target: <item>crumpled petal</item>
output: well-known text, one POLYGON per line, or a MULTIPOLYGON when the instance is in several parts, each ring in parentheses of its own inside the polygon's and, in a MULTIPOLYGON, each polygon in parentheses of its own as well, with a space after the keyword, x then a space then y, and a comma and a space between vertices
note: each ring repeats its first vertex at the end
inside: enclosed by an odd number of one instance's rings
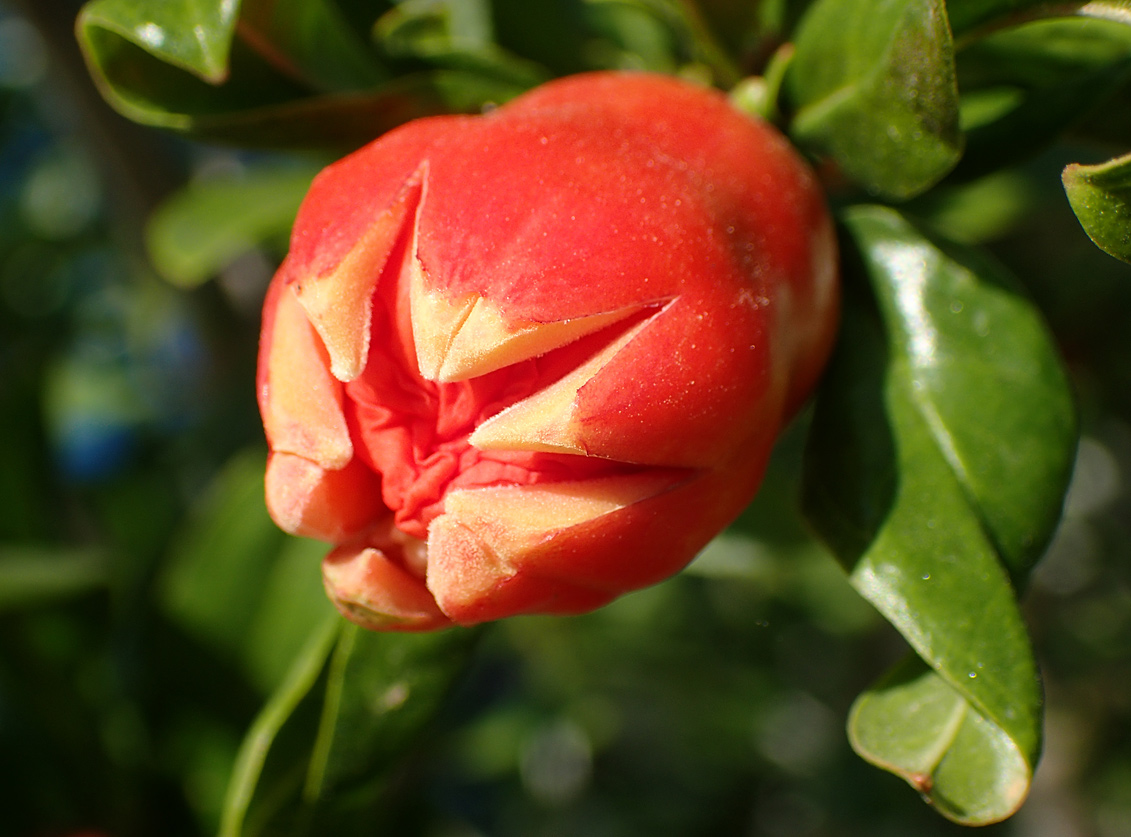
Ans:
POLYGON ((814 387, 835 337, 838 299, 836 237, 817 181, 785 139, 769 126, 733 110, 724 95, 674 79, 647 74, 597 73, 558 80, 479 117, 438 117, 407 124, 329 167, 315 181, 295 221, 291 250, 266 299, 260 356, 259 399, 271 454, 267 476, 268 509, 284 529, 337 544, 322 566, 327 592, 344 615, 373 630, 425 630, 528 613, 580 613, 677 572, 754 497, 777 433, 814 387))

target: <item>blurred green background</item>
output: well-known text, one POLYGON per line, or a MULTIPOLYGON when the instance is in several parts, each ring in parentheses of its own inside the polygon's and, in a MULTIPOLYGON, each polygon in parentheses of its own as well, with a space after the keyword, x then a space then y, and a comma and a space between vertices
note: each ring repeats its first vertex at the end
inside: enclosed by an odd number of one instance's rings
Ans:
MULTIPOLYGON (((129 124, 103 104, 84 69, 72 32, 78 2, 0 2, 0 835, 190 835, 215 833, 233 760, 245 731, 305 637, 303 628, 329 612, 317 575, 322 546, 283 537, 267 519, 260 496, 263 447, 253 389, 259 302, 286 240, 203 242, 226 253, 217 280, 186 290, 156 277, 142 235, 150 214, 182 185, 224 181, 278 195, 278 216, 246 222, 281 229, 298 188, 318 161, 198 145, 129 124)), ((933 814, 902 782, 863 763, 850 751, 842 726, 851 700, 905 651, 899 637, 852 592, 835 562, 809 537, 796 512, 803 418, 782 443, 756 506, 681 576, 588 616, 570 619, 518 618, 489 628, 441 716, 388 776, 380 808, 360 833, 469 837, 501 835, 749 835, 759 837, 951 835, 964 830, 933 814)), ((1070 161, 1105 159, 1122 148, 1076 145, 1070 137, 1040 156, 969 185, 939 188, 911 207, 954 236, 987 243, 1024 281, 1046 314, 1069 363, 1085 430, 1064 520, 1025 597, 1047 694, 1045 752, 1027 806, 987 834, 1023 837, 1124 837, 1131 828, 1131 268, 1099 252, 1081 231, 1060 189, 1059 170, 1070 161)))

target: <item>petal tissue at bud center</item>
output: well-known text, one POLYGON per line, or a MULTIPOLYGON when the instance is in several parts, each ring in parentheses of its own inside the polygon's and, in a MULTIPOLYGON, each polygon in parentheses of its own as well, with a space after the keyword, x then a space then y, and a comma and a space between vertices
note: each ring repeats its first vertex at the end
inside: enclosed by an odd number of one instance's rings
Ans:
POLYGON ((527 613, 581 613, 677 572, 753 498, 777 433, 813 387, 832 344, 837 311, 836 243, 820 189, 804 163, 774 129, 734 110, 720 93, 656 75, 601 73, 555 81, 483 116, 444 116, 409 123, 324 170, 315 181, 296 219, 290 251, 265 300, 257 390, 271 453, 266 478, 267 507, 284 530, 335 544, 322 567, 326 589, 346 617, 374 629, 424 630, 527 613))

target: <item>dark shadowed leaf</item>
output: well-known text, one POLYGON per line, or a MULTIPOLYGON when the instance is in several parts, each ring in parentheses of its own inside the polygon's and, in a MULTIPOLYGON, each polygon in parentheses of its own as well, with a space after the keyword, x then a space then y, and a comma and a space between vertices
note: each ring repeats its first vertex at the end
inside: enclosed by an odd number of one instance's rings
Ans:
POLYGON ((1014 592, 1047 542, 1058 519, 1075 448, 1074 414, 1065 376, 1036 309, 1015 290, 1000 269, 971 252, 944 247, 925 237, 893 210, 863 206, 847 212, 847 298, 842 340, 818 401, 806 465, 805 513, 847 569, 854 587, 898 629, 934 673, 919 685, 939 705, 937 729, 925 744, 922 694, 894 689, 907 679, 897 675, 860 700, 852 737, 865 757, 906 777, 950 818, 973 825, 1007 817, 1023 800, 1039 749, 1041 692, 1029 642, 1014 592), (1005 770, 986 786, 985 770, 1005 770), (951 704, 948 689, 962 702, 951 704))
POLYGON ((1066 2, 1050 2, 1046 0, 948 0, 947 7, 955 36, 963 36, 981 27, 1003 27, 1038 18, 1051 16, 1078 15, 1126 22, 1131 6, 1126 0, 1070 0, 1066 2))
POLYGON ((56 547, 0 544, 0 612, 25 607, 51 603, 105 587, 108 582, 106 556, 99 551, 86 549, 64 549, 56 547))
POLYGON ((1083 228, 1096 245, 1109 254, 1126 262, 1131 262, 1131 155, 1125 155, 1102 164, 1089 166, 1077 164, 1070 165, 1064 170, 1062 178, 1069 201, 1083 228))
POLYGON ((256 448, 232 458, 211 485, 176 538, 160 584, 161 601, 167 615, 191 635, 236 661, 242 656, 245 639, 261 599, 263 582, 286 538, 269 517, 264 503, 263 482, 266 460, 264 452, 256 448))
POLYGON ((438 711, 454 680, 464 668, 478 632, 459 629, 429 634, 374 633, 355 627, 335 616, 312 632, 308 642, 246 737, 228 791, 220 837, 250 837, 256 835, 372 834, 372 811, 381 794, 388 771, 438 711))
POLYGON ((327 616, 321 625, 311 632, 304 646, 293 660, 287 674, 247 732, 234 765, 223 808, 219 837, 248 837, 261 834, 286 834, 286 831, 266 831, 268 820, 298 794, 309 755, 311 735, 318 722, 320 703, 320 689, 324 688, 327 663, 344 623, 337 614, 327 616))
POLYGON ((282 73, 312 90, 323 92, 358 90, 370 88, 389 78, 389 71, 382 64, 368 42, 367 32, 355 29, 333 0, 242 0, 239 28, 239 36, 282 73))
POLYGON ((550 76, 547 70, 535 62, 517 56, 499 47, 496 43, 490 6, 482 0, 447 0, 447 2, 409 2, 399 4, 378 19, 373 29, 373 36, 383 52, 395 58, 422 61, 433 67, 479 74, 485 78, 512 85, 517 89, 526 89, 547 80, 550 76))
POLYGON ((460 628, 425 634, 375 633, 350 624, 343 629, 331 665, 320 727, 303 793, 306 801, 341 799, 357 789, 373 785, 412 738, 438 710, 455 677, 462 672, 479 631, 460 628))
POLYGON ((449 112, 476 112, 488 103, 502 103, 536 83, 526 62, 439 61, 431 67, 419 63, 395 75, 378 65, 356 31, 355 15, 329 3, 300 4, 298 15, 275 16, 269 3, 250 2, 235 38, 230 18, 226 29, 208 29, 206 11, 220 3, 162 5, 154 0, 97 0, 81 11, 76 30, 92 76, 109 104, 133 121, 210 140, 264 148, 319 148, 343 151, 357 147, 395 126, 418 117, 449 112), (197 26, 213 40, 227 44, 221 58, 214 48, 207 51, 211 59, 188 65, 176 54, 153 46, 164 41, 141 18, 158 27, 192 33, 197 26))
POLYGON ((973 43, 959 52, 957 61, 959 86, 962 93, 961 120, 967 138, 966 153, 955 174, 961 178, 973 178, 1014 163, 1048 144, 1093 111, 1131 78, 1131 26, 1078 17, 1036 22, 999 32, 973 43))
POLYGON ((696 65, 708 69, 713 83, 728 89, 737 83, 741 74, 724 49, 717 43, 693 4, 676 0, 585 0, 593 12, 606 11, 624 16, 620 22, 621 40, 627 54, 639 56, 645 60, 644 69, 671 72, 687 65, 696 65), (671 46, 663 58, 658 56, 654 44, 649 44, 647 37, 634 37, 634 32, 644 34, 649 21, 661 28, 671 46), (647 62, 650 54, 653 61, 647 62))
POLYGON ((231 458, 182 528, 160 580, 161 603, 167 615, 183 630, 243 670, 249 683, 265 695, 273 691, 291 665, 292 658, 333 609, 324 594, 320 572, 321 559, 328 549, 327 544, 285 536, 270 518, 265 507, 263 484, 265 457, 261 449, 251 449, 231 458))
POLYGON ((882 0, 863 14, 854 0, 819 0, 804 17, 795 40, 796 52, 786 74, 785 93, 795 112, 790 132, 802 147, 831 156, 847 175, 873 193, 897 200, 921 193, 946 174, 958 161, 963 146, 958 124, 958 100, 951 37, 944 4, 936 0, 882 0))

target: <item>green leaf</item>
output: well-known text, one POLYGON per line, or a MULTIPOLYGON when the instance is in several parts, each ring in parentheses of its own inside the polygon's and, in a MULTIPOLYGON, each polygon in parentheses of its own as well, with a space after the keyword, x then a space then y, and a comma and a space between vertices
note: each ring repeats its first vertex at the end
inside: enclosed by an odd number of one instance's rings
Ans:
POLYGON ((388 772, 434 716, 466 662, 478 632, 459 629, 427 634, 370 633, 335 617, 314 630, 292 668, 251 729, 238 758, 223 815, 220 837, 249 837, 261 834, 373 834, 373 805, 378 800, 388 772))
POLYGON ((79 41, 94 80, 107 101, 123 115, 139 123, 189 134, 204 139, 261 148, 319 148, 337 151, 350 150, 411 119, 448 112, 476 112, 488 103, 502 103, 533 85, 527 62, 454 62, 393 77, 372 63, 367 52, 341 46, 356 39, 352 32, 357 23, 339 20, 333 6, 324 2, 300 5, 301 14, 279 16, 262 0, 249 4, 249 24, 241 23, 241 37, 233 39, 230 25, 224 32, 208 30, 206 10, 218 4, 163 4, 157 0, 96 0, 82 9, 77 25, 79 41), (166 51, 153 48, 143 19, 179 32, 201 31, 206 40, 227 38, 223 74, 202 75, 166 51))
POLYGON ((896 199, 908 198, 929 188, 956 164, 962 151, 952 42, 944 4, 938 0, 881 0, 864 15, 854 0, 819 0, 807 13, 795 38, 796 52, 787 72, 785 92, 795 111, 790 133, 802 147, 833 157, 845 174, 874 194, 896 199))
POLYGON ((499 78, 476 70, 440 69, 401 76, 371 91, 348 95, 330 95, 299 99, 281 104, 212 115, 173 114, 154 112, 155 121, 148 123, 183 131, 202 138, 261 148, 314 148, 334 150, 353 149, 412 119, 453 112, 476 113, 487 103, 502 103, 525 91, 526 86, 508 78, 499 78))
POLYGON ((460 628, 421 634, 376 633, 351 624, 344 628, 332 661, 320 727, 304 789, 305 801, 325 800, 373 783, 439 708, 457 675, 462 673, 479 632, 460 628))
POLYGON ((0 612, 55 602, 103 588, 108 584, 108 575, 105 557, 100 551, 85 549, 64 549, 46 546, 19 546, 9 544, 0 546, 0 612))
POLYGON ((493 48, 494 40, 490 3, 485 0, 403 0, 379 18, 374 27, 374 36, 390 54, 424 56, 463 50, 471 52, 493 48))
POLYGON ((264 582, 286 537, 267 515, 263 491, 263 477, 266 462, 264 452, 256 448, 233 457, 212 484, 175 541, 160 584, 160 600, 167 615, 190 634, 236 661, 242 659, 244 644, 262 597, 264 582))
POLYGON ((941 730, 936 761, 926 771, 921 758, 910 759, 922 730, 914 699, 879 702, 887 687, 880 687, 861 723, 861 755, 906 777, 950 818, 973 825, 1007 817, 1023 800, 1039 749, 1041 694, 1035 664, 1014 592, 1046 544, 1057 521, 1075 450, 1076 426, 1067 381, 1036 309, 1015 291, 1000 269, 971 251, 942 246, 924 236, 892 209, 859 206, 846 212, 846 304, 840 344, 819 397, 807 455, 804 498, 806 514, 849 573, 851 584, 890 621, 947 687, 960 696, 975 731, 949 741, 941 730), (1010 772, 976 806, 971 794, 974 772, 992 761, 1010 772), (901 707, 882 736, 874 734, 876 706, 901 707), (957 758, 957 746, 974 749, 957 758))
POLYGON ((1071 164, 1064 169, 1062 179, 1070 204, 1085 231, 1095 244, 1111 256, 1131 263, 1131 153, 1098 165, 1071 164))
POLYGON ((249 42, 250 46, 274 64, 280 72, 314 90, 325 92, 360 90, 370 88, 389 78, 388 70, 380 63, 363 34, 354 30, 336 4, 330 0, 244 0, 240 20, 240 36, 249 42))
POLYGON ((264 694, 270 694, 279 685, 310 633, 334 610, 325 593, 321 576, 321 561, 329 549, 327 544, 309 539, 287 538, 261 583, 262 593, 243 642, 245 667, 249 680, 264 694))
POLYGON ((709 70, 712 83, 725 88, 733 87, 742 78, 739 69, 712 35, 693 4, 676 0, 584 0, 593 12, 607 11, 615 15, 620 12, 619 38, 628 52, 643 57, 647 66, 643 68, 672 72, 688 66, 698 66, 709 70), (648 38, 649 23, 661 28, 671 46, 666 49, 656 49, 654 35, 648 38))
POLYGON ((941 185, 922 196, 906 209, 917 217, 925 218, 931 228, 939 231, 948 239, 963 244, 979 244, 999 239, 1013 230, 1040 205, 1039 191, 1033 178, 1014 168, 1000 171, 969 183, 941 185))
POLYGON ((962 91, 961 122, 967 137, 966 154, 954 175, 968 180, 1016 162, 1046 146, 1109 98, 1131 78, 1131 26, 1080 17, 1036 22, 990 35, 964 48, 958 55, 958 81, 962 91))
POLYGON ((527 89, 548 80, 550 74, 543 67, 500 48, 495 42, 489 5, 483 0, 454 0, 417 2, 411 0, 399 4, 378 19, 373 30, 374 37, 386 53, 397 58, 423 60, 433 67, 479 74, 483 77, 513 85, 519 90, 527 89))
POLYGON ((240 5, 238 0, 104 0, 91 0, 80 11, 77 25, 81 40, 88 44, 105 43, 113 36, 125 40, 164 62, 180 68, 211 84, 219 84, 227 78, 230 48, 240 5))
POLYGON ((980 28, 993 26, 1004 27, 1043 17, 1056 17, 1073 14, 1126 23, 1131 4, 1125 0, 1077 0, 1073 2, 1050 2, 1046 0, 948 0, 947 7, 954 33, 963 36, 980 28))
POLYGON ((1004 731, 973 710, 963 696, 927 667, 918 657, 911 656, 858 698, 849 714, 848 729, 853 748, 872 762, 903 777, 951 820, 973 825, 997 821, 1013 813, 1027 792, 1032 768, 1004 731))
POLYGON ((236 455, 224 466, 176 538, 159 585, 160 602, 167 616, 182 629, 243 670, 249 683, 265 695, 273 692, 308 637, 333 610, 324 592, 320 574, 321 560, 330 547, 320 542, 289 537, 279 530, 266 511, 263 490, 265 455, 256 447, 236 455))
POLYGON ((283 168, 262 168, 237 177, 194 182, 165 201, 150 218, 147 230, 147 243, 150 257, 159 274, 174 284, 185 287, 198 285, 215 275, 233 259, 262 242, 274 238, 285 240, 299 205, 317 171, 317 166, 291 166, 283 168))
POLYGON ((79 43, 94 81, 111 107, 138 123, 177 130, 204 133, 217 121, 222 125, 228 115, 271 108, 308 95, 309 91, 280 74, 233 37, 236 4, 230 4, 231 16, 225 14, 223 28, 209 28, 210 15, 205 10, 218 8, 221 3, 164 3, 159 0, 96 0, 81 9, 76 25, 79 43), (197 31, 210 47, 209 54, 216 57, 205 66, 183 63, 178 55, 153 44, 175 43, 183 36, 195 37, 197 31), (167 37, 176 32, 179 38, 167 37))
POLYGON ((317 695, 314 687, 323 673, 344 622, 334 613, 312 632, 281 683, 250 728, 237 756, 225 799, 218 837, 237 837, 262 833, 261 823, 247 822, 253 804, 260 808, 271 803, 277 807, 301 785, 310 725, 317 722, 317 695), (260 801, 266 797, 270 803, 260 801))

